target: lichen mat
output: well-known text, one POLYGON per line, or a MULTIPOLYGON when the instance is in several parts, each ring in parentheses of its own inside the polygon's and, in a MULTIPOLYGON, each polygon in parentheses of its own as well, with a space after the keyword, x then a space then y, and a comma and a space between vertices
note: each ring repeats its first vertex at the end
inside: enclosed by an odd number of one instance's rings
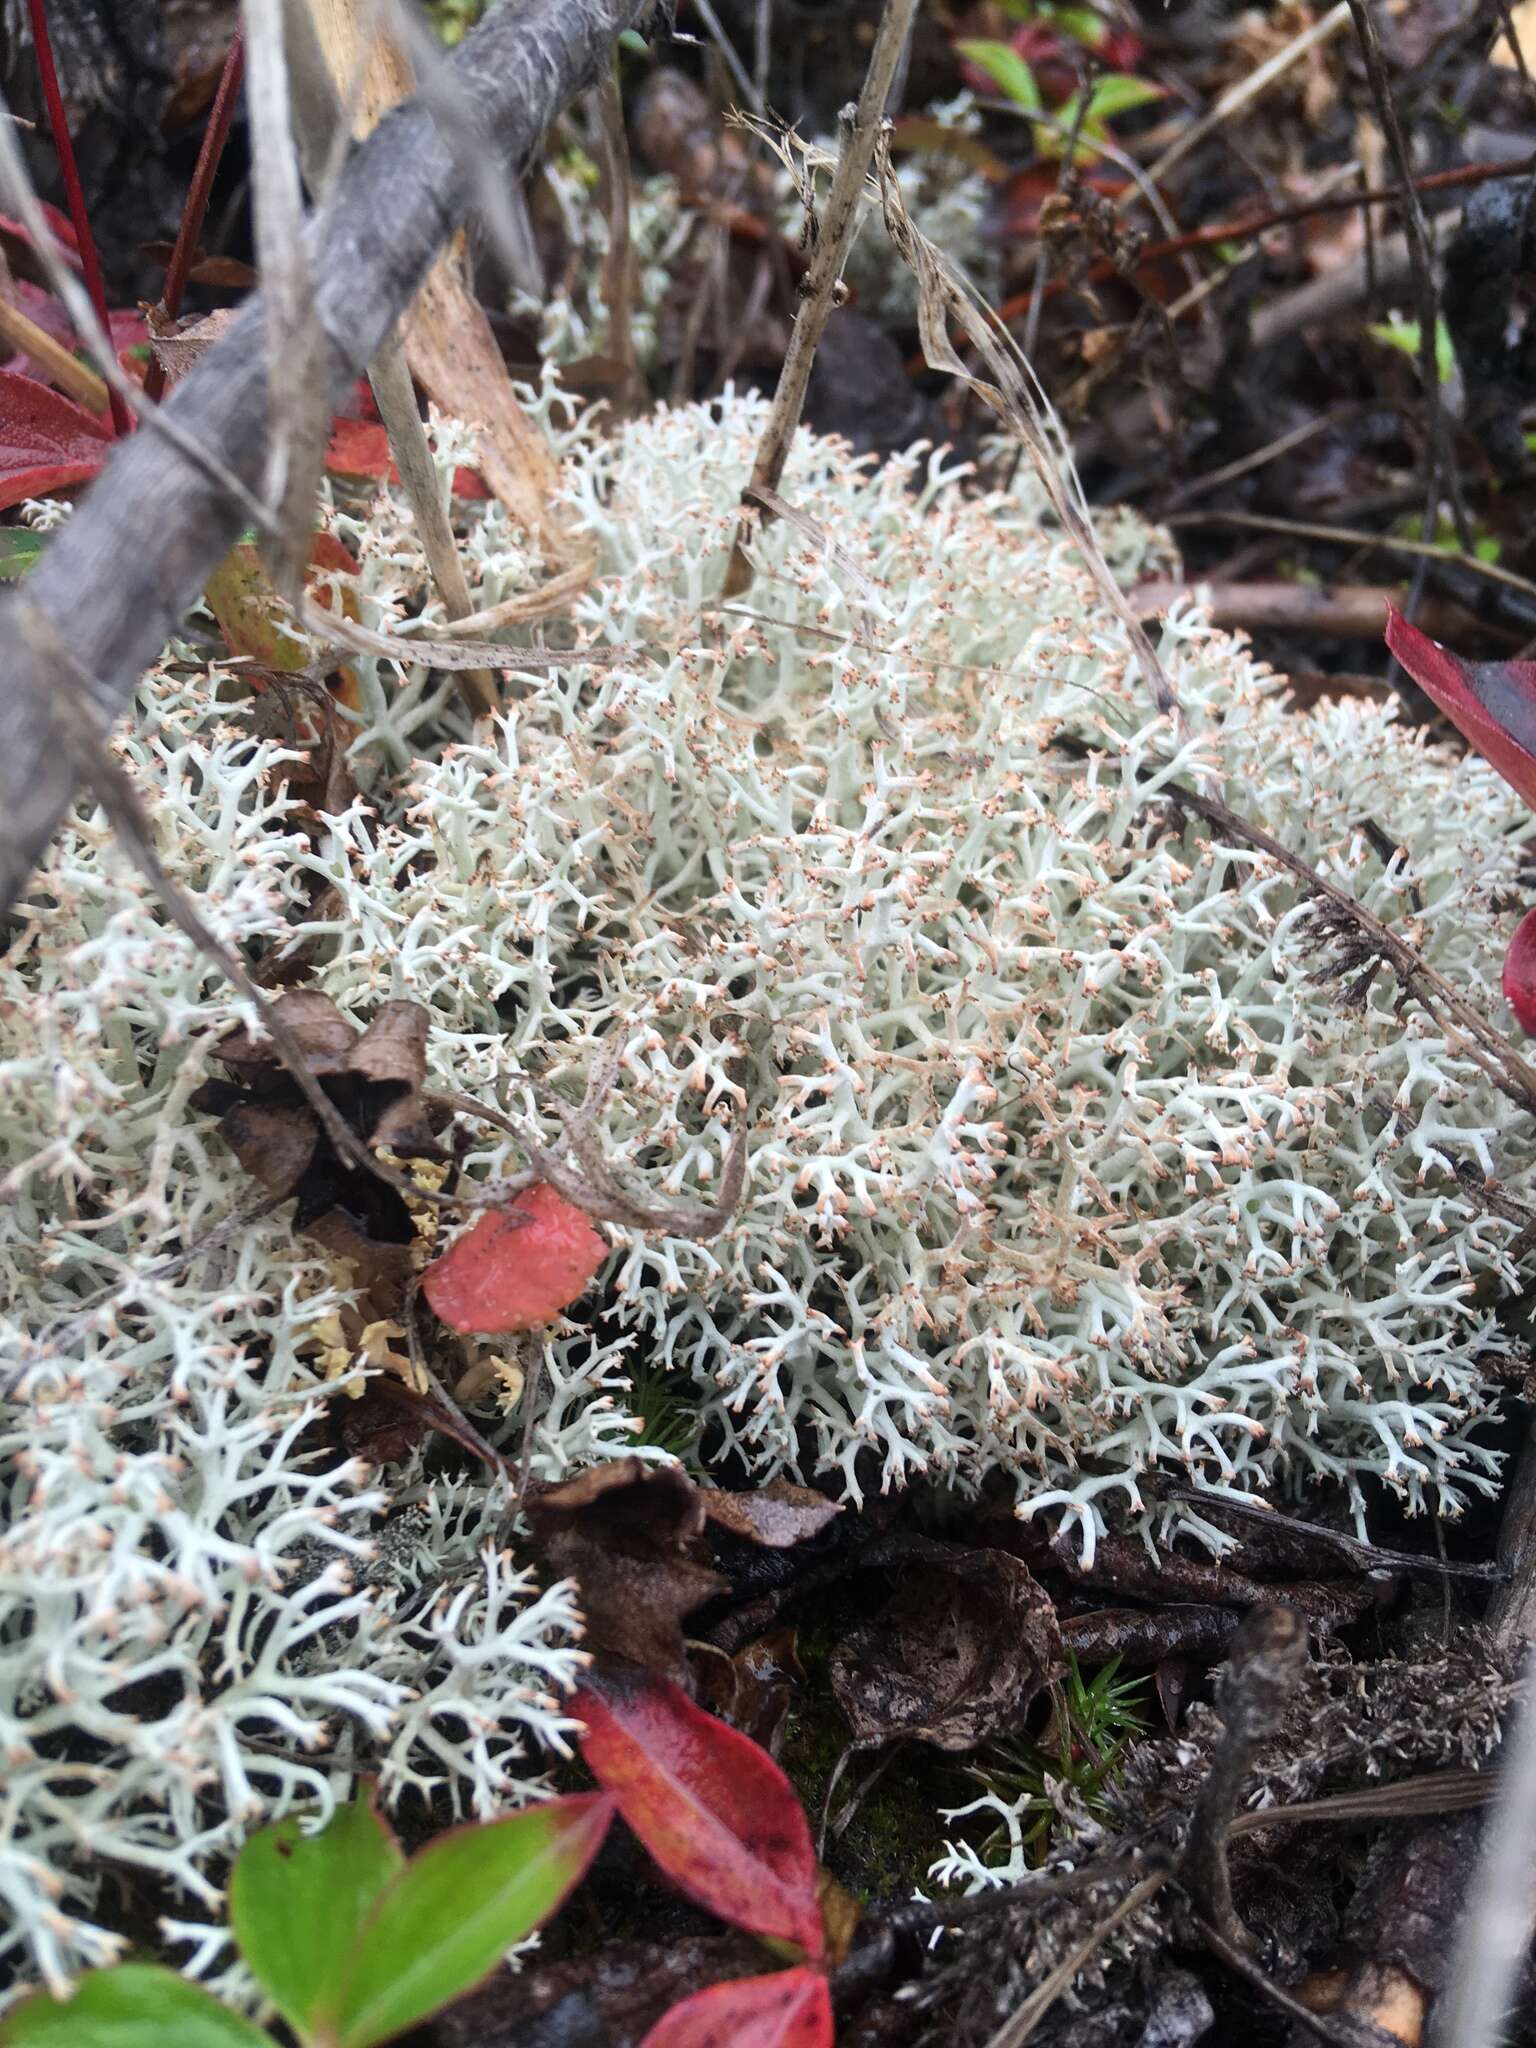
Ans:
MULTIPOLYGON (((782 490, 837 552, 781 521, 759 541, 759 579, 738 611, 712 608, 763 410, 755 399, 657 415, 605 439, 545 391, 579 516, 602 545, 603 571, 562 628, 588 644, 644 643, 645 658, 533 672, 472 732, 446 678, 362 656, 354 760, 366 793, 318 824, 284 780, 293 747, 255 733, 242 692, 178 648, 146 680, 120 752, 153 806, 162 861, 248 959, 285 947, 357 1024, 391 996, 430 1010, 429 1082, 551 1124, 536 1085, 571 1099, 618 1037, 626 1051, 601 1121, 604 1153, 637 1187, 708 1204, 742 1119, 751 1133, 745 1196, 729 1228, 707 1245, 618 1230, 594 1291, 544 1336, 533 1472, 547 1479, 630 1447, 628 1375, 659 1373, 702 1412, 702 1450, 830 1478, 846 1498, 923 1478, 969 1492, 993 1474, 1029 1509, 1056 1508, 1089 1545, 1105 1512, 1156 1515, 1138 1489, 1149 1467, 1245 1495, 1313 1477, 1450 1511, 1497 1472, 1482 1441, 1516 1226, 1471 1199, 1458 1162, 1519 1188, 1533 1164, 1530 1131, 1437 1025, 1379 975, 1356 1008, 1326 983, 1294 877, 1158 801, 1170 778, 1215 788, 1415 941, 1443 973, 1500 1019, 1499 964, 1519 907, 1520 807, 1490 768, 1429 745, 1373 703, 1286 709, 1279 681, 1185 608, 1160 636, 1186 728, 1156 717, 1128 668, 1124 638, 1026 485, 980 493, 952 459, 920 451, 869 475, 837 443, 800 440, 782 490)), ((259 1817, 338 1788, 311 1740, 380 1770, 385 1798, 436 1783, 468 1812, 536 1793, 577 1653, 574 1604, 482 1551, 503 1504, 481 1468, 429 1479, 419 1461, 378 1475, 315 1446, 328 1339, 349 1279, 279 1211, 157 1278, 249 1200, 250 1185, 190 1102, 241 1005, 143 889, 87 802, 76 810, 30 890, 0 975, 8 1042, 0 1077, 0 1345, 29 1368, 5 1439, 12 1513, 0 1541, 0 1703, 9 1788, 0 1852, 0 1945, 24 1973, 53 1976, 116 1947, 98 1906, 105 1861, 148 1869, 177 1888, 195 1966, 218 1967, 217 1901, 208 1873, 259 1817), (91 1763, 65 1785, 53 1745, 71 1727, 90 1732, 91 1763)), ((367 516, 329 515, 358 558, 364 623, 394 626, 421 567, 399 506, 382 497, 367 516)), ((458 508, 476 605, 497 604, 547 573, 494 508, 458 508)), ((1158 536, 1121 514, 1104 531, 1118 573, 1168 565, 1158 536)), ((522 1162, 487 1126, 465 1162, 482 1177, 522 1162)), ((469 443, 439 427, 445 475, 469 443)))

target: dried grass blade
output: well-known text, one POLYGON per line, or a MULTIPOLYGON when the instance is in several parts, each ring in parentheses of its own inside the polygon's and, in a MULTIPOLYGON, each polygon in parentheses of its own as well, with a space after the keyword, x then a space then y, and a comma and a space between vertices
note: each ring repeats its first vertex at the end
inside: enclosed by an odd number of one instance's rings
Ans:
POLYGON ((1177 698, 1173 683, 1108 565, 1074 489, 1068 487, 1046 431, 1046 401, 1018 344, 938 249, 914 225, 905 205, 884 137, 875 158, 887 229, 893 245, 916 277, 919 295, 919 339, 930 368, 960 379, 1020 437, 1064 530, 1077 546, 1107 606, 1122 623, 1159 712, 1176 711, 1177 698), (961 359, 950 338, 952 327, 960 329, 996 381, 990 383, 975 375, 961 359))

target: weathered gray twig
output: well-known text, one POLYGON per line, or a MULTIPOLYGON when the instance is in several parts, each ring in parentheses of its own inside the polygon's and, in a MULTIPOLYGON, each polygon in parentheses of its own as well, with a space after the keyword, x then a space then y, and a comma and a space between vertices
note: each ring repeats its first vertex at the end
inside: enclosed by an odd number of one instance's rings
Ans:
POLYGON ((600 144, 601 199, 608 227, 608 243, 601 268, 601 293, 608 320, 607 351, 620 367, 622 377, 616 400, 623 414, 643 401, 645 386, 638 365, 632 315, 633 271, 630 208, 631 174, 623 101, 614 64, 610 59, 592 93, 600 144))
MULTIPOLYGON (((89 682, 90 709, 101 729, 124 710, 139 674, 156 657, 215 565, 250 518, 206 468, 156 435, 140 432, 119 443, 82 507, 49 546, 23 593, 89 682)), ((334 403, 373 357, 473 196, 471 184, 420 93, 387 117, 351 158, 305 234, 317 316, 326 337, 325 378, 334 403)), ((526 5, 496 10, 464 40, 447 67, 457 95, 458 140, 488 162, 519 163, 535 149, 554 114, 590 79, 618 33, 642 16, 647 0, 526 0, 526 5)), ((78 772, 62 734, 63 710, 54 674, 60 656, 46 635, 23 638, 13 598, 0 609, 0 638, 8 652, 7 688, 0 698, 0 910, 13 903, 74 791, 78 772)), ((262 304, 258 298, 177 387, 164 412, 165 422, 196 442, 241 484, 251 503, 263 477, 270 429, 262 304)))
POLYGON ((298 153, 294 138, 282 0, 242 0, 246 53, 246 100, 251 133, 254 230, 265 308, 265 342, 272 418, 263 495, 278 527, 265 545, 274 584, 282 592, 300 588, 310 549, 331 408, 323 372, 324 336, 315 315, 313 287, 302 230, 305 216, 298 153))
POLYGON ((1370 0, 1348 0, 1379 120, 1387 140, 1400 189, 1419 327, 1419 366, 1426 413, 1427 477, 1422 539, 1428 544, 1437 530, 1441 481, 1449 492, 1457 537, 1464 554, 1472 555, 1472 535, 1456 468, 1455 455, 1441 399, 1437 348, 1438 300, 1429 234, 1411 160, 1382 52, 1370 0))
MULTIPOLYGON (((367 373, 429 569, 450 622, 471 613, 473 604, 417 404, 400 334, 394 332, 382 343, 367 373)), ((334 80, 309 7, 290 2, 283 11, 288 30, 289 69, 294 91, 293 120, 306 181, 316 199, 324 196, 338 175, 350 134, 367 132, 358 125, 369 45, 361 37, 351 79, 342 87, 334 80)), ((459 691, 471 715, 497 710, 501 698, 489 668, 459 670, 459 691)))
MULTIPOLYGON (((857 107, 842 111, 843 137, 836 168, 801 291, 801 300, 767 424, 759 447, 748 489, 777 491, 794 434, 801 420, 814 356, 833 310, 845 260, 854 239, 892 83, 916 13, 917 0, 887 0, 857 107)), ((746 529, 739 529, 725 577, 724 596, 739 596, 749 587, 753 573, 745 551, 746 529)))

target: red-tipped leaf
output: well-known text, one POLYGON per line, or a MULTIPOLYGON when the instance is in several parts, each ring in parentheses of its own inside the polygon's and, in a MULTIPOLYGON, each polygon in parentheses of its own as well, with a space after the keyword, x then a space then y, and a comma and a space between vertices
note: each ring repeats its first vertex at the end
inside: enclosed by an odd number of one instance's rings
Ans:
POLYGON ((588 1868, 608 1829, 614 1802, 602 1795, 579 1794, 539 1803, 500 1821, 448 1830, 429 1843, 381 1890, 339 1963, 336 2003, 313 2033, 337 2048, 374 2048, 417 2025, 469 1990, 497 1966, 508 1949, 550 1918, 588 1868))
POLYGON ((814 1961, 825 1952, 816 1861, 804 1809, 784 1773, 756 1743, 696 1706, 675 1684, 650 1679, 600 1693, 583 1689, 571 1708, 587 1726, 581 1746, 586 1762, 661 1870, 679 1889, 715 1915, 756 1934, 793 1943, 814 1961))
POLYGON ((110 429, 83 408, 35 378, 0 369, 0 509, 89 480, 100 469, 111 444, 110 429))
POLYGON ((720 1983, 687 1998, 669 2010, 644 2038, 639 2048, 834 2048, 834 2027, 828 1981, 819 1971, 800 1967, 774 1974, 720 1983))
POLYGON ((1528 802, 1536 809, 1536 662, 1473 663, 1462 659, 1409 623, 1394 607, 1389 606, 1385 638, 1389 648, 1405 669, 1466 738, 1528 802))

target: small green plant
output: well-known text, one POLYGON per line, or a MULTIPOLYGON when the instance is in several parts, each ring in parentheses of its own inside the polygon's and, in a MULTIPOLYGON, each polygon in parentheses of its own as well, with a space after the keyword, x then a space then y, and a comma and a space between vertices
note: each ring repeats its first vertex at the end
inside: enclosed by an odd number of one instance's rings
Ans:
MULTIPOLYGON (((599 1792, 554 1800, 493 1823, 450 1830, 408 1861, 370 1796, 339 1808, 324 1828, 308 1833, 298 1819, 287 1819, 251 1837, 234 1865, 229 1892, 231 1932, 250 1971, 303 2048, 373 2048, 407 2031, 463 1994, 553 1913, 585 1871, 608 1829, 614 1801, 599 1792)), ((68 2001, 43 1992, 16 2009, 0 2026, 5 2048, 272 2048, 268 2034, 168 1968, 150 1964, 127 1964, 86 1974, 68 2001)))
POLYGON ((455 46, 471 28, 475 26, 484 11, 485 0, 429 0, 428 12, 444 44, 450 47, 455 46))
POLYGON ((1022 1839, 1026 1852, 1042 1858, 1062 1814, 1050 1786, 1065 1787, 1079 1796, 1092 1814, 1103 1813, 1103 1789, 1114 1780, 1130 1738, 1144 1726, 1141 1713, 1147 1681, 1118 1677, 1120 1658, 1112 1659, 1086 1681, 1075 1658, 1070 1656, 1066 1676, 1052 1684, 1050 1719, 1037 1740, 1000 1740, 970 1772, 991 1793, 1011 1805, 1021 1802, 1022 1839))
MULTIPOLYGON (((778 1969, 711 1985, 674 2005, 648 2032, 640 2048, 698 2048, 704 2040, 793 2040, 799 2048, 832 2048, 834 2032, 817 1864, 805 1810, 779 1766, 749 1737, 701 1709, 674 1685, 627 1672, 611 1688, 593 1681, 571 1701, 585 1726, 580 1750, 602 1791, 553 1799, 500 1821, 449 1830, 408 1861, 370 1794, 340 1809, 317 1831, 293 1816, 250 1837, 234 1863, 228 1891, 231 1935, 259 1988, 301 2048, 372 2048, 395 2039, 463 1995, 557 1910, 594 1858, 618 1812, 673 1886, 729 1923, 759 1936, 778 1969)), ((271 2036, 201 1988, 158 1964, 125 1964, 85 1974, 68 1999, 43 1991, 0 2020, 0 2048, 271 2048, 271 2036)))
MULTIPOLYGON (((1420 351, 1420 326, 1417 321, 1394 318, 1387 321, 1370 324, 1366 330, 1373 339, 1416 360, 1420 351)), ((1435 350, 1438 379, 1443 384, 1449 382, 1455 372, 1456 362, 1454 347, 1447 324, 1442 317, 1436 321, 1435 350)))
POLYGON ((697 1463, 701 1425, 696 1393, 691 1381, 682 1376, 649 1369, 633 1373, 626 1404, 631 1414, 642 1424, 637 1443, 665 1451, 691 1467, 697 1463))
MULTIPOLYGON (((1086 104, 1081 89, 1062 96, 1062 86, 1047 81, 1061 70, 1061 51, 1076 42, 1096 51, 1109 46, 1088 31, 1080 10, 1036 11, 1036 25, 1010 41, 966 38, 955 42, 956 53, 983 74, 1022 114, 1039 120, 1052 107, 1049 125, 1042 121, 1034 142, 1041 157, 1061 157, 1075 135, 1074 162, 1092 163, 1114 139, 1107 123, 1116 117, 1166 96, 1164 87, 1128 72, 1107 71, 1088 84, 1086 104), (1046 84, 1032 56, 1044 60, 1046 84)), ((1091 14, 1086 21, 1102 27, 1091 14)))

